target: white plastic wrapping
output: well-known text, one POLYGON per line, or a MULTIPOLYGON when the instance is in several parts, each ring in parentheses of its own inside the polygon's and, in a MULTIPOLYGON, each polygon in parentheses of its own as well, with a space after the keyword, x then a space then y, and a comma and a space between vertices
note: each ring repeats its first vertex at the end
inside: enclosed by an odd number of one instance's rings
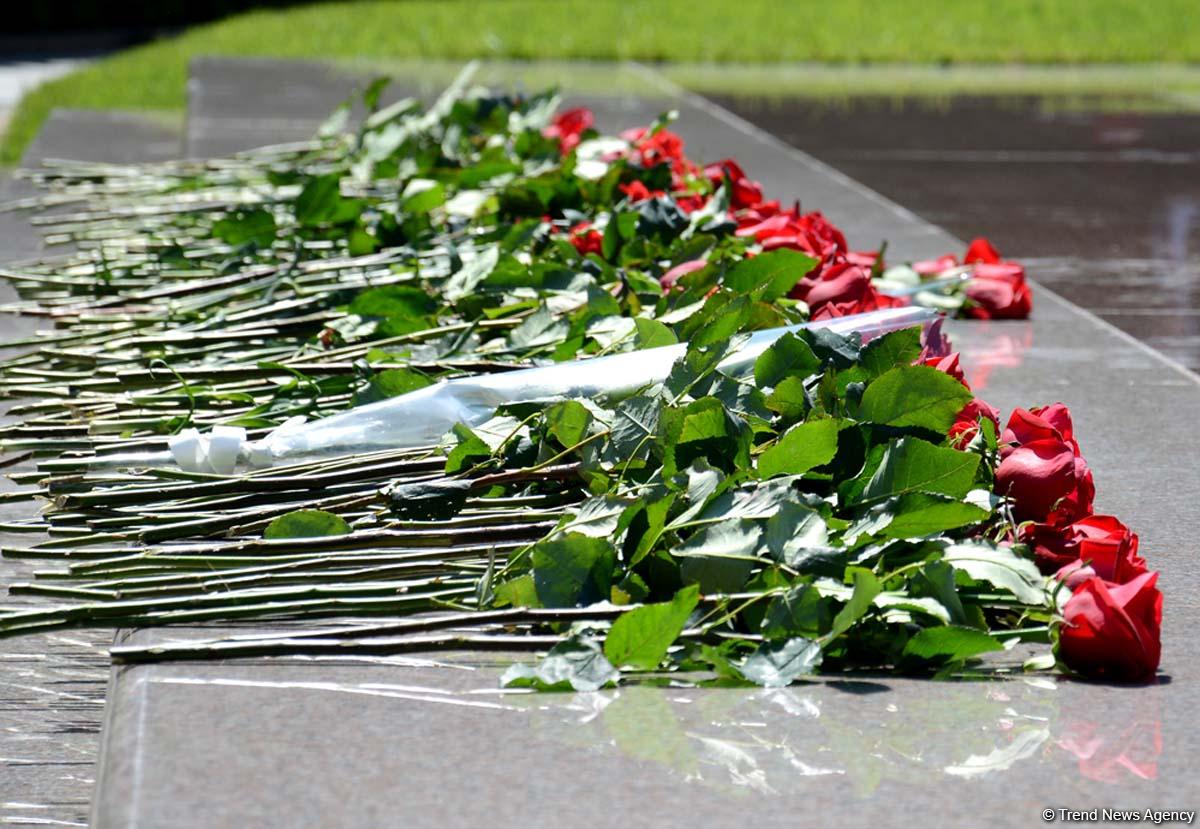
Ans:
MULTIPOLYGON (((409 393, 308 423, 301 417, 290 419, 259 441, 246 441, 244 429, 216 425, 208 436, 190 428, 171 438, 169 452, 107 457, 95 465, 116 466, 176 465, 186 471, 231 474, 241 462, 257 467, 324 456, 342 456, 388 449, 416 448, 436 444, 458 422, 472 427, 485 423, 502 404, 573 398, 595 398, 612 402, 667 379, 673 364, 686 353, 686 344, 675 345, 493 374, 453 378, 409 393)), ((783 334, 806 328, 824 328, 844 334, 858 332, 865 342, 884 333, 918 325, 927 326, 939 316, 936 310, 909 306, 761 331, 750 336, 741 347, 718 365, 718 370, 733 376, 751 371, 758 356, 783 334)))
MULTIPOLYGON (((458 422, 474 427, 488 420, 500 404, 580 397, 616 400, 667 379, 673 364, 686 353, 687 344, 681 344, 494 374, 457 378, 310 423, 287 422, 261 440, 248 445, 247 461, 257 466, 308 456, 351 454, 390 448, 419 447, 436 443, 458 422)), ((937 311, 905 306, 806 324, 755 332, 740 349, 717 367, 726 374, 739 374, 751 370, 757 357, 782 334, 804 328, 825 328, 842 333, 859 332, 865 340, 898 329, 927 324, 937 317, 937 311)))

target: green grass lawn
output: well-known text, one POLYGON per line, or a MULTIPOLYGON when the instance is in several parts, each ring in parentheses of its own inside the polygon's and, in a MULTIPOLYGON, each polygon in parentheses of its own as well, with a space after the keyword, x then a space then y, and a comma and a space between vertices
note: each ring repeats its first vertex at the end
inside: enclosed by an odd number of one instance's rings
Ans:
POLYGON ((776 0, 398 0, 391 2, 346 1, 242 14, 109 57, 29 93, 14 113, 0 148, 0 164, 15 162, 53 107, 179 110, 184 104, 187 62, 199 55, 251 55, 298 58, 373 59, 497 57, 735 63, 801 62, 947 64, 1028 63, 1179 63, 1200 61, 1200 21, 1195 0, 844 0, 776 0))

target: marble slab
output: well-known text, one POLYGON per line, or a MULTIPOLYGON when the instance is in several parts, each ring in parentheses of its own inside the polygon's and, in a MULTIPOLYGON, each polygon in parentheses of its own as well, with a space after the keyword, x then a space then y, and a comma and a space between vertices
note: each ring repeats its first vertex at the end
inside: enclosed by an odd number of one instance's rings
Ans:
MULTIPOLYGON (((1167 602, 1162 681, 1152 687, 1124 688, 1033 678, 1002 682, 933 683, 878 676, 816 682, 777 691, 632 687, 580 696, 500 693, 497 657, 463 654, 416 660, 288 659, 122 666, 114 669, 92 820, 97 827, 318 826, 650 826, 847 824, 1024 826, 1039 823, 1046 808, 1191 809, 1200 801, 1194 769, 1200 754, 1193 714, 1200 699, 1198 647, 1189 627, 1200 618, 1193 550, 1198 527, 1200 437, 1191 426, 1200 410, 1197 376, 1037 285, 1035 317, 1030 323, 950 325, 979 393, 1002 408, 1063 400, 1077 413, 1077 435, 1097 477, 1098 510, 1117 513, 1142 535, 1143 552, 1161 572, 1167 602)), ((864 247, 886 237, 898 259, 960 249, 959 240, 726 112, 635 68, 650 97, 570 95, 591 105, 605 128, 642 124, 666 105, 680 109, 679 127, 697 158, 738 157, 770 191, 820 207, 864 247)), ((193 66, 190 150, 215 149, 225 120, 228 142, 291 139, 278 125, 313 123, 355 83, 352 76, 283 63, 206 61, 193 66), (231 99, 254 93, 263 105, 249 112, 231 99), (314 89, 308 113, 292 83, 314 89)), ((142 631, 123 634, 147 642, 202 635, 207 631, 142 631)))

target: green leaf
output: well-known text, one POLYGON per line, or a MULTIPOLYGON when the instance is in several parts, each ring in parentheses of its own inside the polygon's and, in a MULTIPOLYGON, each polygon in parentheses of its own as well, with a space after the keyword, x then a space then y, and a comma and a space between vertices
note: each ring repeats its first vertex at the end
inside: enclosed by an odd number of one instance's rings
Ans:
POLYGON ((820 513, 808 506, 794 503, 784 503, 777 514, 767 521, 765 539, 770 555, 777 561, 802 573, 823 572, 831 568, 835 569, 837 574, 844 572, 844 565, 840 564, 845 554, 829 545, 829 534, 826 522, 820 513))
POLYGON ((407 285, 388 285, 369 289, 357 295, 347 308, 350 313, 366 317, 387 317, 420 318, 433 312, 438 306, 437 301, 425 291, 418 287, 407 285))
POLYGON ((901 497, 892 508, 893 518, 883 531, 884 535, 894 538, 913 538, 937 534, 985 520, 990 515, 989 511, 972 504, 942 496, 923 493, 910 493, 901 497))
POLYGON ((581 402, 574 400, 567 400, 550 406, 545 413, 546 426, 551 434, 565 449, 574 446, 586 437, 593 418, 591 413, 581 402))
POLYGON ((366 388, 354 395, 353 404, 357 406, 375 402, 404 394, 433 384, 432 380, 419 372, 408 369, 387 369, 373 375, 366 388))
POLYGON ((1032 561, 1018 556, 1011 548, 979 542, 950 545, 943 553, 942 560, 976 580, 987 582, 998 588, 1011 592, 1019 601, 1034 605, 1045 605, 1048 600, 1046 580, 1032 561))
POLYGON ((978 455, 938 446, 916 438, 906 437, 895 441, 888 446, 879 465, 856 500, 873 501, 917 492, 939 494, 958 499, 962 498, 971 490, 981 457, 978 455))
POLYGON ((276 223, 272 213, 262 209, 253 210, 238 211, 214 223, 212 229, 214 235, 232 246, 237 247, 253 242, 259 248, 269 247, 276 237, 276 223))
POLYGON ((875 574, 866 568, 851 567, 846 569, 853 582, 853 591, 850 598, 835 617, 828 638, 832 639, 847 631, 864 616, 871 607, 875 598, 880 592, 882 586, 875 574))
POLYGON ((780 383, 784 378, 793 376, 801 380, 819 370, 822 362, 814 353, 808 343, 794 334, 789 333, 782 336, 769 346, 756 360, 754 370, 755 383, 761 389, 773 387, 780 383))
POLYGON ((297 222, 302 226, 309 227, 320 225, 330 221, 338 214, 342 199, 340 192, 340 176, 335 173, 309 179, 296 199, 294 208, 297 222))
POLYGON ((520 349, 557 344, 570 332, 570 324, 567 320, 558 318, 543 304, 532 314, 527 317, 509 333, 509 342, 512 347, 520 349))
POLYGON ((742 663, 741 672, 748 680, 765 687, 783 687, 789 685, 799 676, 812 674, 821 663, 821 646, 816 642, 803 636, 790 639, 763 643, 742 663))
POLYGON ((896 428, 920 427, 943 435, 947 433, 957 414, 972 398, 971 392, 959 382, 945 373, 928 366, 905 366, 890 369, 869 384, 864 393, 858 412, 858 419, 896 428))
POLYGON ((445 470, 447 474, 453 474, 474 466, 490 457, 492 449, 468 427, 461 422, 452 427, 452 432, 457 439, 457 443, 448 455, 445 470))
POLYGON ((533 575, 538 597, 543 606, 550 608, 584 606, 610 599, 612 579, 616 561, 616 554, 611 542, 606 539, 590 537, 580 533, 565 533, 537 542, 532 551, 533 575))
POLYGON ((695 585, 682 588, 670 602, 645 605, 626 612, 613 623, 604 644, 604 653, 610 663, 618 667, 629 666, 644 670, 652 670, 660 664, 670 646, 682 631, 699 598, 699 589, 695 585))
POLYGON ((542 690, 572 690, 582 692, 595 691, 619 680, 619 673, 605 657, 598 643, 590 636, 574 636, 554 646, 536 668, 520 664, 511 666, 501 677, 501 685, 505 687, 532 687, 542 690))
POLYGON ((787 249, 779 249, 737 262, 725 275, 724 282, 726 287, 740 294, 752 294, 761 301, 771 302, 789 293, 796 283, 818 264, 818 260, 805 254, 787 249))
POLYGON ((500 257, 500 245, 490 245, 481 251, 447 279, 443 288, 443 295, 452 303, 475 293, 476 289, 492 272, 496 267, 500 257))
POLYGON ((770 640, 774 640, 799 636, 814 639, 822 634, 831 625, 831 614, 828 608, 828 600, 809 584, 801 584, 774 598, 768 606, 761 628, 762 635, 770 640))
POLYGON ((904 656, 926 661, 949 662, 961 662, 983 653, 1000 650, 1005 648, 1000 641, 987 633, 973 628, 947 625, 923 629, 909 640, 904 649, 904 656))
POLYGON ((831 462, 837 452, 839 431, 846 423, 836 419, 819 419, 798 424, 783 434, 774 445, 759 456, 757 466, 760 477, 765 479, 780 475, 797 475, 831 462))
POLYGON ((443 187, 439 182, 431 181, 420 187, 413 187, 414 180, 405 191, 405 196, 401 203, 401 208, 406 212, 413 214, 425 214, 445 203, 445 192, 443 187))
POLYGON ((565 524, 560 527, 560 532, 574 532, 593 537, 610 538, 617 529, 620 517, 630 505, 629 501, 609 495, 590 498, 584 502, 565 524))
POLYGON ((346 521, 338 515, 326 511, 314 509, 300 509, 275 518, 264 531, 264 538, 270 540, 296 538, 307 538, 333 536, 349 534, 351 529, 346 521))
POLYGON ((731 416, 720 401, 711 397, 703 397, 680 409, 671 407, 664 409, 660 417, 661 445, 663 449, 663 476, 669 479, 698 459, 704 459, 713 467, 725 470, 744 469, 749 466, 750 432, 743 422, 731 416))
POLYGON ((861 364, 871 377, 876 377, 885 373, 892 368, 910 366, 920 355, 922 350, 921 339, 921 330, 918 326, 891 332, 872 340, 863 347, 860 358, 861 364))
POLYGON ((634 320, 637 332, 636 341, 636 349, 646 349, 673 345, 678 343, 678 338, 670 328, 657 320, 639 317, 634 320))
POLYGON ((613 461, 623 462, 643 451, 651 444, 658 429, 661 403, 658 399, 642 396, 636 396, 626 399, 617 405, 607 449, 612 451, 607 453, 613 461))
POLYGON ((506 581, 496 586, 494 594, 494 604, 498 607, 506 606, 519 607, 537 607, 539 603, 533 577, 527 574, 506 581))
POLYGON ((703 594, 738 592, 743 588, 752 570, 759 562, 756 554, 761 544, 761 530, 755 521, 743 519, 734 519, 706 526, 673 551, 673 555, 681 559, 681 574, 685 583, 698 584, 703 594))

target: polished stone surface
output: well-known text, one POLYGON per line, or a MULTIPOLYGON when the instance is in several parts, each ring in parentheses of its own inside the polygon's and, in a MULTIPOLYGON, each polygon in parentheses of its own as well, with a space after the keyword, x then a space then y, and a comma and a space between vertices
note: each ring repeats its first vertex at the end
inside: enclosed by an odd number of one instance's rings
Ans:
MULTIPOLYGON (((93 787, 105 693, 110 673, 106 648, 112 636, 104 631, 70 631, 0 641, 0 826, 86 826, 93 787)), ((180 133, 141 117, 127 114, 56 111, 24 158, 26 165, 48 157, 123 162, 177 157, 180 152, 180 133)), ((39 254, 40 240, 21 214, 0 212, 0 262, 7 263, 39 254)), ((0 342, 27 336, 37 328, 36 320, 0 316, 0 342)), ((38 566, 35 562, 0 559, 0 583, 29 579, 38 566)), ((32 192, 26 184, 4 177, 0 179, 0 203, 32 192)), ((27 516, 36 506, 20 502, 3 505, 0 515, 7 519, 27 516)), ((31 543, 31 537, 0 534, 0 545, 15 546, 31 543)), ((15 293, 7 283, 0 283, 0 303, 15 299, 15 293)), ((1 603, 9 607, 29 601, 27 597, 5 595, 1 603)), ((0 490, 13 489, 7 478, 0 478, 0 490)))
POLYGON ((1025 262, 1032 277, 1191 368, 1200 368, 1200 113, 1162 110, 1167 101, 1130 101, 1114 96, 1065 100, 1046 97, 917 99, 858 98, 834 103, 799 99, 721 98, 721 102, 757 124, 963 238, 986 235, 1006 254, 1025 262))
MULTIPOLYGON (((1193 809, 1200 805, 1200 785, 1194 773, 1200 747, 1193 723, 1198 694, 1200 646, 1189 633, 1200 618, 1193 550, 1198 531, 1200 434, 1188 426, 1200 411, 1200 387, 1195 376, 1041 287, 1030 323, 950 325, 979 394, 1002 408, 1063 400, 1076 412, 1078 438, 1097 476, 1097 509, 1116 513, 1141 534, 1145 556, 1161 571, 1167 604, 1162 681, 1148 688, 1122 688, 1030 678, 998 682, 932 683, 878 676, 810 683, 779 691, 636 687, 585 695, 501 694, 491 658, 463 655, 424 660, 258 660, 121 667, 113 682, 94 817, 98 826, 406 826, 717 825, 792 826, 818 819, 838 824, 1025 826, 1038 823, 1045 808, 1193 809)), ((960 247, 961 242, 801 153, 688 95, 665 99, 659 86, 652 102, 587 97, 605 130, 643 123, 668 103, 681 109, 679 128, 699 159, 735 155, 774 193, 818 205, 855 240, 891 239, 896 256, 917 257, 960 247)), ((208 62, 195 66, 190 151, 207 152, 220 141, 258 143, 281 123, 302 121, 300 109, 259 110, 221 109, 238 89, 274 89, 282 102, 300 98, 288 85, 311 70, 285 64, 208 62)), ((337 103, 353 81, 328 74, 341 88, 312 90, 313 101, 337 103)), ((202 635, 203 631, 144 631, 131 634, 143 642, 202 635)))

